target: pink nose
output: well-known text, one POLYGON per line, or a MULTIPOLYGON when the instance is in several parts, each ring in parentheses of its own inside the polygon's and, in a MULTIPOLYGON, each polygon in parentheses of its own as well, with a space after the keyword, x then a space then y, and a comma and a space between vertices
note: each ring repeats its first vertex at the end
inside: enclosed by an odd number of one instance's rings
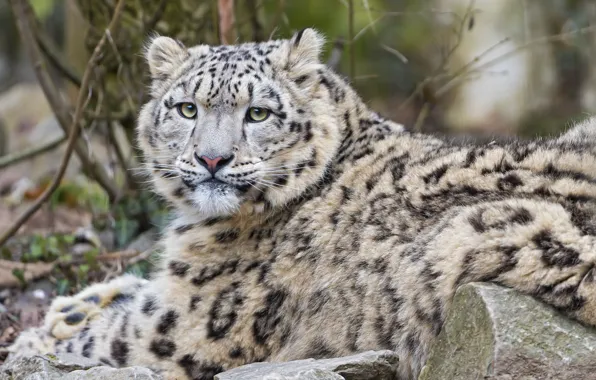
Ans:
POLYGON ((211 158, 205 155, 200 156, 196 153, 194 153, 194 157, 198 164, 202 166, 208 170, 214 177, 215 173, 224 167, 232 161, 234 157, 234 154, 226 158, 220 156, 213 158, 211 158))
POLYGON ((200 157, 207 165, 207 169, 212 173, 214 173, 216 172, 217 164, 223 157, 220 156, 212 159, 204 155, 200 157))

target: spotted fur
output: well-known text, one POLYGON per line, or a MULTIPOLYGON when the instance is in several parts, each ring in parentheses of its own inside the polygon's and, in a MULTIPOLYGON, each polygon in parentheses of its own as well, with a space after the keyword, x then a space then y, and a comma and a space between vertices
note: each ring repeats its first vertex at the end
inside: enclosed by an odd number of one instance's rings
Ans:
POLYGON ((25 332, 13 348, 14 355, 43 351, 76 353, 113 366, 143 365, 158 370, 170 379, 211 379, 216 373, 245 363, 340 356, 371 349, 394 349, 400 356, 399 378, 412 380, 419 373, 433 340, 440 331, 457 286, 474 281, 490 281, 529 293, 585 323, 596 325, 595 265, 596 261, 596 150, 590 131, 596 124, 591 121, 559 138, 527 141, 487 141, 457 140, 412 133, 370 110, 345 81, 317 59, 324 39, 309 28, 288 40, 215 47, 202 45, 188 49, 170 38, 156 37, 146 51, 152 75, 151 98, 139 115, 139 141, 152 171, 155 189, 177 208, 177 217, 164 236, 165 251, 161 270, 148 283, 131 277, 89 287, 82 296, 57 300, 44 328, 25 332), (249 106, 269 109, 272 115, 260 123, 247 123, 245 115, 249 106), (212 176, 199 159, 224 157, 228 163, 212 176), (198 111, 195 119, 184 119, 176 109, 180 102, 195 102, 198 111), (124 292, 121 302, 107 302, 124 292))

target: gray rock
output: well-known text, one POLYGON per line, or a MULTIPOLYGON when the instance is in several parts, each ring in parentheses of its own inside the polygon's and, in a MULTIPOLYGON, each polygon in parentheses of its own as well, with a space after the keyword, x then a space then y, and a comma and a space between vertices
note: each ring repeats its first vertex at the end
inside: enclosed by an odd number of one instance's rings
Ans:
POLYGON ((552 308, 530 297, 510 289, 488 284, 468 284, 457 290, 450 313, 418 380, 433 380, 450 379, 455 380, 482 379, 501 380, 586 379, 596 379, 596 337, 595 330, 570 320, 552 308))
MULTIPOLYGON (((510 289, 488 284, 471 284, 461 287, 457 292, 448 317, 418 380, 462 380, 475 379, 498 380, 540 380, 553 379, 566 380, 577 379, 596 380, 596 331, 571 320, 539 301, 510 289)), ((386 380, 395 379, 398 361, 397 355, 390 351, 370 351, 365 353, 339 358, 318 360, 310 359, 279 363, 253 363, 216 375, 215 380, 386 380)), ((0 371, 0 380, 19 379, 29 380, 80 379, 96 379, 116 380, 133 378, 143 380, 162 379, 147 368, 135 367, 117 369, 103 366, 81 358, 65 356, 36 356, 31 358, 17 359, 6 364, 0 371)))
POLYGON ((146 368, 142 367, 113 368, 105 366, 97 366, 99 367, 94 367, 87 370, 77 370, 69 373, 61 379, 70 380, 86 380, 90 379, 97 380, 123 380, 127 379, 144 380, 160 380, 163 378, 146 368))
POLYGON ((10 380, 14 379, 25 380, 57 380, 61 379, 70 380, 81 380, 85 379, 100 380, 123 380, 127 379, 146 380, 162 380, 162 377, 157 375, 148 369, 141 367, 113 368, 105 366, 87 359, 70 355, 61 355, 58 357, 51 355, 44 356, 36 356, 24 358, 18 358, 10 361, 0 368, 0 380, 10 380))
MULTIPOLYGON (((396 354, 389 351, 371 351, 351 356, 331 359, 317 360, 311 359, 279 363, 256 363, 240 367, 215 376, 215 380, 343 380, 394 380, 398 361, 396 354)), ((57 357, 52 355, 18 358, 8 362, 0 370, 0 380, 20 379, 25 380, 81 380, 85 379, 100 380, 121 380, 133 378, 137 380, 161 380, 162 377, 143 367, 130 367, 117 369, 100 365, 93 361, 75 356, 62 354, 57 357)))
POLYGON ((216 375, 214 380, 299 380, 335 380, 339 379, 356 380, 392 380, 396 378, 398 359, 397 355, 390 351, 370 351, 346 357, 319 360, 309 359, 277 363, 255 363, 236 368, 216 375))

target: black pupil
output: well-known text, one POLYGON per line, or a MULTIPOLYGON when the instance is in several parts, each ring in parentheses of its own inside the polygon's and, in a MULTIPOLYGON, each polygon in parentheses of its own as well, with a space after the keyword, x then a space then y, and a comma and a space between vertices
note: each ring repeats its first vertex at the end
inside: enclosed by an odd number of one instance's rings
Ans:
POLYGON ((186 107, 187 111, 192 112, 194 109, 194 105, 190 104, 187 104, 186 107))

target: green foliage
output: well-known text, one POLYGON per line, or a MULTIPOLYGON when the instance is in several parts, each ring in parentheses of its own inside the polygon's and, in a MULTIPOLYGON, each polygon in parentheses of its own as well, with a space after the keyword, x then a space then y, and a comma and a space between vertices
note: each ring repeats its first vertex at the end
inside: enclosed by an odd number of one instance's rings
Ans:
POLYGON ((40 261, 47 262, 52 262, 60 258, 64 259, 64 253, 69 251, 74 239, 73 235, 63 234, 57 234, 48 236, 34 235, 30 237, 29 245, 29 249, 22 254, 21 258, 21 262, 36 262, 40 261))
POLYGON ((23 270, 21 269, 16 269, 16 268, 12 270, 12 272, 13 276, 17 278, 22 287, 26 286, 26 282, 23 270))
POLYGON ((0 248, 0 257, 3 259, 8 260, 12 260, 12 253, 10 249, 6 246, 4 246, 0 248))
POLYGON ((93 182, 82 183, 70 181, 63 181, 51 196, 49 202, 52 207, 59 205, 65 205, 71 207, 82 207, 89 210, 93 213, 107 212, 109 209, 109 199, 107 195, 100 186, 93 182))
MULTIPOLYGON (((57 294, 66 294, 87 284, 92 273, 100 269, 97 257, 100 253, 99 248, 92 248, 82 253, 75 259, 71 253, 76 238, 70 234, 51 234, 46 236, 36 235, 21 237, 18 245, 14 244, 12 249, 6 246, 2 248, 2 258, 14 260, 16 255, 18 261, 25 263, 43 262, 49 264, 52 274, 57 280, 57 294)), ((14 269, 11 274, 18 279, 21 286, 27 285, 23 269, 14 269)))
MULTIPOLYGON (((355 63, 355 76, 351 82, 365 99, 382 104, 379 111, 395 110, 424 79, 446 70, 442 58, 450 49, 450 44, 457 31, 439 27, 438 13, 430 0, 245 0, 235 2, 238 42, 288 37, 293 33, 306 27, 315 27, 328 37, 323 60, 327 60, 336 41, 343 40, 345 44, 339 69, 340 73, 349 74, 352 55, 355 63), (354 5, 353 30, 349 31, 350 17, 348 6, 350 2, 354 5), (444 31, 443 35, 437 35, 436 30, 444 31)), ((219 43, 217 1, 174 0, 127 1, 117 32, 111 38, 94 73, 87 108, 98 112, 85 113, 84 125, 106 126, 105 116, 114 118, 122 125, 128 138, 132 143, 138 109, 147 97, 147 68, 141 53, 149 35, 157 33, 177 38, 188 46, 219 43), (103 115, 94 121, 94 114, 103 115)), ((116 249, 124 249, 141 233, 153 227, 162 230, 170 219, 169 209, 159 200, 146 190, 123 189, 123 196, 112 205, 103 190, 96 183, 65 180, 50 197, 50 207, 65 206, 88 210, 93 214, 93 223, 96 230, 113 232, 116 249)), ((64 294, 86 282, 99 267, 97 257, 101 253, 98 248, 89 250, 76 259, 76 267, 71 252, 74 236, 67 234, 29 237, 20 253, 2 246, 0 254, 3 259, 27 262, 43 262, 56 263, 58 293, 64 294)), ((112 16, 116 2, 108 0, 77 0, 82 15, 89 27, 84 36, 88 52, 94 49, 112 16)), ((564 20, 566 29, 573 30, 590 25, 590 15, 581 1, 548 0, 559 17, 553 19, 553 30, 559 30, 564 20)), ((593 43, 593 35, 584 34, 573 37, 555 46, 560 72, 573 72, 579 59, 579 51, 588 50, 593 43)), ((570 110, 558 115, 543 112, 529 115, 521 127, 521 133, 532 136, 557 132, 569 117, 570 110)), ((46 20, 64 3, 54 0, 30 0, 39 20, 46 20)), ((130 265, 126 270, 144 276, 151 270, 150 259, 130 265)), ((22 283, 24 279, 22 271, 14 274, 22 283)), ((414 116, 418 111, 415 103, 410 111, 414 116)), ((475 20, 478 26, 484 15, 479 15, 475 20)))
POLYGON ((57 281, 56 286, 56 291, 57 295, 61 295, 60 296, 69 294, 69 292, 72 287, 69 280, 65 278, 62 278, 57 281))
POLYGON ((169 214, 166 205, 150 193, 146 191, 142 191, 138 194, 123 197, 113 208, 111 215, 116 238, 116 247, 119 249, 126 247, 138 234, 147 230, 152 227, 157 227, 159 231, 166 226, 169 214))

